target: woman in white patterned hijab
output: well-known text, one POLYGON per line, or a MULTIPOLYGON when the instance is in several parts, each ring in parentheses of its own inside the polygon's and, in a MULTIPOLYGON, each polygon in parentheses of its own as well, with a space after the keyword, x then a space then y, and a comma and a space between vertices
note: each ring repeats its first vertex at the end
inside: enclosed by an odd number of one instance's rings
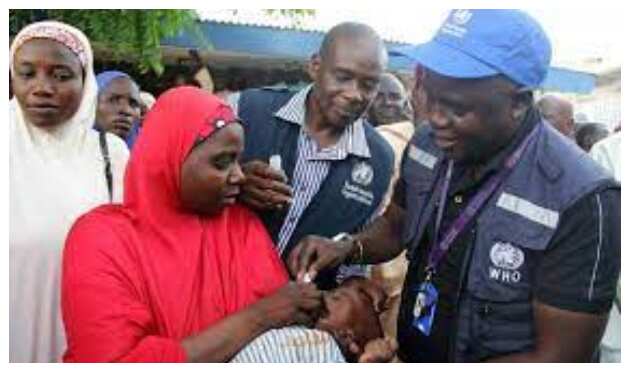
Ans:
MULTIPOLYGON (((76 218, 96 206, 109 201, 104 159, 99 142, 98 133, 92 129, 95 114, 97 90, 93 69, 92 49, 86 36, 78 29, 59 22, 47 21, 28 25, 16 36, 10 50, 10 69, 14 96, 9 105, 10 162, 10 362, 58 362, 65 348, 65 339, 61 320, 59 285, 61 251, 67 232, 76 218)), ((122 179, 129 153, 124 142, 108 134, 106 139, 113 177, 113 201, 120 201, 122 196, 122 179)))

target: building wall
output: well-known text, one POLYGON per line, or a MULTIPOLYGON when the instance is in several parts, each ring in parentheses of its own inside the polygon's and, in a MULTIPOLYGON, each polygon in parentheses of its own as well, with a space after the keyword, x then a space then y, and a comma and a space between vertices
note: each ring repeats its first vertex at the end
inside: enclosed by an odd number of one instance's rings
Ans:
POLYGON ((590 121, 604 123, 611 131, 620 124, 621 118, 621 91, 620 80, 607 86, 598 87, 591 95, 585 97, 581 97, 575 100, 574 113, 583 113, 590 121))

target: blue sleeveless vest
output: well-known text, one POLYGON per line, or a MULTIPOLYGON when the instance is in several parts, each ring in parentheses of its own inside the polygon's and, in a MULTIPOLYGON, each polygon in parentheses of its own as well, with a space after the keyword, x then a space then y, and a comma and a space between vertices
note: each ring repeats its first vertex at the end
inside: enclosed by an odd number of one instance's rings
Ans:
MULTIPOLYGON (((285 257, 302 238, 311 234, 332 237, 341 232, 355 232, 364 226, 380 205, 384 194, 388 188, 393 168, 393 152, 384 139, 370 126, 365 124, 365 133, 371 156, 369 160, 349 154, 345 160, 332 162, 328 175, 304 212, 283 253, 285 257), (359 184, 353 178, 352 173, 356 166, 367 162, 373 171, 372 181, 367 184, 359 184), (348 194, 348 188, 360 194, 373 196, 370 203, 360 201, 348 194)), ((257 89, 245 91, 240 95, 238 116, 245 122, 245 149, 243 155, 243 163, 255 159, 267 162, 273 154, 280 154, 283 160, 283 167, 291 185, 296 161, 298 136, 300 132, 300 126, 286 122, 274 115, 295 93, 280 89, 257 89)), ((260 215, 274 241, 276 241, 286 215, 286 211, 279 212, 265 212, 260 215)))
MULTIPOLYGON (((455 334, 451 335, 451 360, 458 362, 474 362, 501 355, 532 350, 535 340, 532 307, 532 289, 536 282, 535 276, 537 263, 553 236, 563 212, 581 198, 597 190, 619 186, 588 155, 543 122, 538 134, 526 149, 517 165, 486 203, 473 224, 475 240, 466 260, 466 286, 459 289, 455 334)), ((410 252, 417 250, 434 208, 427 208, 427 201, 432 197, 432 189, 443 155, 429 136, 431 128, 423 128, 411 140, 402 164, 401 175, 407 184, 405 192, 407 215, 402 239, 410 252)))

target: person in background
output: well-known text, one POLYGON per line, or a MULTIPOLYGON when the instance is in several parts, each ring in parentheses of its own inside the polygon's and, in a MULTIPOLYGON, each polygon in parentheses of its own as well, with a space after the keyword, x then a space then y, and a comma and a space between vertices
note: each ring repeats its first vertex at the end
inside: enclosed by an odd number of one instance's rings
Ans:
POLYGON ((194 78, 194 73, 191 67, 186 65, 177 65, 166 74, 165 79, 167 82, 169 88, 185 86, 192 86, 201 88, 201 83, 194 78))
POLYGON ((212 94, 215 90, 214 85, 214 80, 212 76, 211 72, 207 64, 203 60, 197 49, 189 49, 189 56, 191 57, 193 65, 190 70, 191 72, 192 80, 196 82, 196 86, 212 94))
POLYGON ((221 88, 215 92, 216 95, 230 103, 230 105, 234 105, 229 101, 235 98, 237 99, 241 91, 247 89, 250 85, 246 75, 246 71, 240 68, 228 68, 221 80, 221 88))
POLYGON ((610 135, 608 128, 604 124, 592 122, 585 123, 578 123, 575 137, 577 145, 586 152, 590 152, 593 145, 598 142, 610 135))
POLYGON ((99 73, 96 77, 98 88, 98 102, 95 126, 96 129, 112 133, 125 140, 130 132, 133 126, 141 118, 141 110, 140 91, 138 86, 135 82, 128 74, 118 71, 112 70, 99 73))
POLYGON ((565 136, 573 141, 575 138, 575 124, 573 118, 573 106, 569 101, 552 95, 545 95, 537 102, 537 106, 540 111, 542 116, 546 120, 557 130, 565 136))
POLYGON ((61 253, 68 230, 77 217, 98 205, 122 200, 123 176, 129 153, 122 140, 111 134, 102 135, 109 152, 106 157, 100 145, 99 133, 92 128, 96 111, 97 89, 93 68, 92 50, 89 41, 81 31, 63 23, 49 21, 29 24, 17 34, 10 48, 10 69, 15 96, 9 103, 9 260, 9 313, 10 317, 9 358, 10 362, 59 362, 66 345, 61 316, 59 291, 61 270, 61 253))
POLYGON ((140 132, 145 118, 149 110, 151 109, 155 102, 154 96, 150 92, 141 91, 139 97, 140 95, 140 119, 135 121, 131 129, 127 135, 125 139, 127 145, 130 150, 133 146, 140 132))
POLYGON ((409 100, 404 86, 400 80, 394 75, 390 73, 386 73, 381 76, 377 95, 369 107, 367 114, 368 122, 375 127, 402 122, 409 122, 412 118, 409 100))
MULTIPOLYGON (((621 319, 620 290, 620 280, 617 286, 617 294, 611 311, 606 329, 600 345, 600 362, 621 362, 621 319)), ((621 132, 617 132, 610 136, 601 140, 593 145, 590 152, 591 157, 610 172, 614 176, 617 181, 621 182, 621 132)))
POLYGON ((211 74, 209 68, 206 65, 200 66, 193 76, 193 79, 198 82, 200 88, 212 93, 214 92, 214 81, 211 74))
POLYGON ((594 143, 590 150, 590 156, 610 172, 611 172, 615 179, 621 182, 621 132, 617 132, 609 136, 594 143))
POLYGON ((229 107, 222 101, 197 87, 179 87, 163 93, 147 116, 145 125, 132 152, 125 178, 124 202, 94 209, 77 220, 67 238, 63 258, 62 293, 62 311, 69 345, 63 357, 65 362, 216 362, 227 361, 256 336, 270 329, 291 325, 310 325, 317 318, 323 304, 322 294, 311 284, 290 282, 265 228, 253 212, 236 202, 244 179, 238 160, 243 149, 243 128, 229 107))

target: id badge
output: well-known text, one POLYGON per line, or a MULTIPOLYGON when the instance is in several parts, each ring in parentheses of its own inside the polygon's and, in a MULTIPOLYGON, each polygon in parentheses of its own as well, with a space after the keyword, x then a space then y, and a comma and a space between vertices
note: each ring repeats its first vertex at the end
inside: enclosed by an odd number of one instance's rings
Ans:
POLYGON ((434 285, 430 282, 424 281, 419 287, 416 297, 413 310, 413 325, 426 336, 430 336, 431 329, 434 319, 438 297, 438 293, 434 285))

